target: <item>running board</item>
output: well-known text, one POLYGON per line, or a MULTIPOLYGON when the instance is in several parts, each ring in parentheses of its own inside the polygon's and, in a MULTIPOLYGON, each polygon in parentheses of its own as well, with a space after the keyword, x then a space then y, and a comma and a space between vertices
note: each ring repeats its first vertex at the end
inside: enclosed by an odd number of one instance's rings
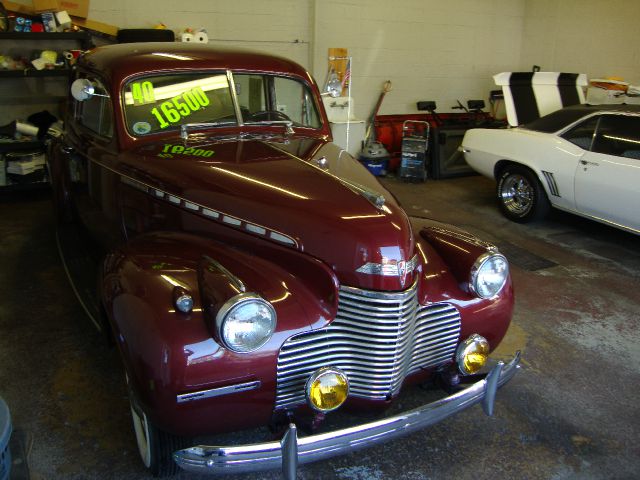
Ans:
POLYGON ((86 249, 81 234, 75 226, 58 226, 56 237, 58 249, 62 263, 72 288, 82 307, 100 333, 104 333, 104 328, 100 321, 101 317, 99 303, 96 290, 96 283, 98 266, 86 249))

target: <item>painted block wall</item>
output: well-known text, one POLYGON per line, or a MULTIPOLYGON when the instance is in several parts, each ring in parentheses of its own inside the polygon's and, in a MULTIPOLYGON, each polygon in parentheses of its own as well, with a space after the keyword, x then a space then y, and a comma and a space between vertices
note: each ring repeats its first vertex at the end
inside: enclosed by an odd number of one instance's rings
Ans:
POLYGON ((452 0, 445 2, 438 0, 399 0, 393 3, 386 0, 323 0, 315 3, 315 26, 317 31, 315 41, 313 74, 320 82, 326 75, 326 52, 329 47, 346 47, 354 58, 352 69, 356 114, 362 118, 368 117, 386 79, 393 80, 393 90, 386 96, 380 112, 384 114, 409 113, 417 112, 415 103, 420 100, 436 100, 439 112, 451 111, 458 99, 465 104, 467 99, 487 99, 489 90, 495 89, 491 76, 495 73, 513 68, 519 64, 525 0, 452 0))
POLYGON ((605 2, 594 0, 526 0, 521 60, 521 67, 529 69, 532 64, 538 64, 545 70, 555 71, 560 69, 564 71, 586 73, 589 78, 601 78, 605 76, 619 76, 636 86, 640 83, 640 2, 636 0, 612 0, 605 2))
MULTIPOLYGON (((591 76, 618 75, 640 83, 640 32, 636 24, 640 18, 640 2, 636 0, 611 0, 607 2, 592 0, 442 0, 256 0, 154 0, 91 0, 89 15, 91 19, 116 25, 122 28, 147 28, 161 22, 177 32, 189 27, 207 29, 212 44, 262 50, 296 60, 311 71, 320 84, 324 81, 327 71, 327 50, 331 47, 346 47, 353 57, 352 76, 356 116, 367 119, 386 79, 393 80, 393 90, 387 96, 381 110, 383 114, 413 113, 418 100, 436 100, 440 112, 449 112, 458 100, 487 99, 489 91, 495 88, 491 77, 495 73, 512 70, 530 70, 533 64, 541 65, 543 69, 582 72, 591 76)), ((29 5, 31 0, 20 0, 29 5)))

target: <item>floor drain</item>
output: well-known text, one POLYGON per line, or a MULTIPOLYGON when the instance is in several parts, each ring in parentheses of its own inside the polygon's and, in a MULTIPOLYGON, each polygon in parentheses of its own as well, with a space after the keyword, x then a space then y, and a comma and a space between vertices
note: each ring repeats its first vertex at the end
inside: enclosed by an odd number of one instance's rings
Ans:
POLYGON ((509 242, 501 241, 497 245, 501 253, 506 256, 510 263, 517 266, 522 269, 529 271, 535 271, 557 266, 557 263, 530 252, 509 242))

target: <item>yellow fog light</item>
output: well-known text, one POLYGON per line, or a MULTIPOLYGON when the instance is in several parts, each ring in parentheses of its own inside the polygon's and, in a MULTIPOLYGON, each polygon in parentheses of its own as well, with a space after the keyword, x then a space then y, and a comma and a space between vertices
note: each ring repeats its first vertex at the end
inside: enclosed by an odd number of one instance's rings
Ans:
POLYGON ((459 345, 457 350, 456 357, 458 367, 461 373, 465 375, 473 374, 479 371, 486 363, 489 353, 489 343, 485 338, 477 334, 474 334, 459 345))
POLYGON ((328 412, 336 409, 343 404, 348 395, 349 389, 349 383, 346 374, 337 368, 329 367, 324 367, 313 373, 306 383, 306 393, 308 402, 313 409, 322 412, 328 412))

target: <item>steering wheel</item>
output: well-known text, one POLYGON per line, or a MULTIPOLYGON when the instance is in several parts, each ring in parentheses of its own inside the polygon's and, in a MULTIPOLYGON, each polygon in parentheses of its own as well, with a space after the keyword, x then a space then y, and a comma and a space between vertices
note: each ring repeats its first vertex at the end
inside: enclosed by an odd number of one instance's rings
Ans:
POLYGON ((258 111, 253 113, 249 116, 249 120, 261 121, 265 120, 269 121, 270 120, 274 120, 291 121, 291 119, 284 113, 280 111, 276 110, 264 110, 262 111, 258 111))

